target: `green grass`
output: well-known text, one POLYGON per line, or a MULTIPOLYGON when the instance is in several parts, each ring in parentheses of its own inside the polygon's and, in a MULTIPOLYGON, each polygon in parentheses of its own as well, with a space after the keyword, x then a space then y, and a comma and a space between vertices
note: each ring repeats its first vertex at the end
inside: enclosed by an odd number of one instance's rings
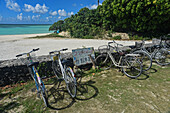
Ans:
POLYGON ((55 33, 53 33, 51 34, 42 36, 30 37, 30 39, 35 39, 48 38, 53 38, 60 37, 64 38, 64 36, 59 35, 55 33))
POLYGON ((38 112, 42 112, 49 113, 58 111, 60 113, 74 113, 78 112, 83 113, 91 112, 96 113, 111 113, 115 112, 119 113, 123 112, 130 113, 154 113, 159 112, 168 113, 170 110, 170 100, 169 102, 170 96, 169 94, 170 90, 170 75, 169 77, 170 70, 170 66, 162 67, 154 64, 152 68, 147 73, 143 74, 137 79, 131 79, 127 77, 120 72, 116 71, 119 69, 114 68, 105 71, 97 70, 92 70, 82 72, 83 77, 81 81, 77 86, 78 90, 77 93, 77 97, 75 100, 70 97, 66 90, 64 80, 59 88, 57 88, 58 84, 57 78, 52 78, 46 81, 44 79, 47 88, 49 97, 48 99, 51 107, 49 108, 45 108, 43 100, 36 97, 36 92, 30 91, 35 87, 34 82, 30 81, 26 85, 17 87, 12 89, 8 89, 4 91, 1 90, 0 93, 4 97, 0 96, 0 112, 33 112, 37 113, 38 112), (13 94, 9 99, 9 95, 4 94, 11 92, 13 94))

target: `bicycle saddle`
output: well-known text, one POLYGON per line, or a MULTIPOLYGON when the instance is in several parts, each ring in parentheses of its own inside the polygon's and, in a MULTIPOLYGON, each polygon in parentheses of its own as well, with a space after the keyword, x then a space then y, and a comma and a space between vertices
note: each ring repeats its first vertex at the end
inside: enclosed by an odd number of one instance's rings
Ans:
POLYGON ((37 65, 40 63, 38 62, 33 62, 29 64, 28 63, 28 67, 33 67, 31 66, 37 65))
POLYGON ((129 46, 129 48, 133 49, 137 47, 135 46, 129 46))

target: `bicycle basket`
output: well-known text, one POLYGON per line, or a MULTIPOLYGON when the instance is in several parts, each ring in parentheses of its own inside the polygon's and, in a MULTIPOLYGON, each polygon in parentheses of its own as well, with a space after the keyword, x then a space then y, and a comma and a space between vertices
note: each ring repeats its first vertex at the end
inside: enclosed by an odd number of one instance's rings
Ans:
POLYGON ((135 47, 137 48, 141 48, 143 44, 142 42, 135 42, 135 47))
POLYGON ((107 45, 103 45, 98 47, 98 51, 101 53, 105 53, 109 51, 109 47, 107 45))
POLYGON ((152 38, 152 44, 155 45, 159 45, 161 42, 161 40, 159 39, 154 38, 153 40, 152 38))

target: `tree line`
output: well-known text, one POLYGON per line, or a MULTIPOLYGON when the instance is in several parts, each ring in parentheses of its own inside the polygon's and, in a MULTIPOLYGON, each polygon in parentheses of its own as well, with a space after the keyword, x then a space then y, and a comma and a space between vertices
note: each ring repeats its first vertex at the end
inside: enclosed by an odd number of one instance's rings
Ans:
POLYGON ((78 13, 64 20, 60 20, 54 23, 49 29, 50 30, 54 30, 59 29, 62 31, 66 31, 70 32, 70 35, 77 38, 90 37, 98 36, 99 37, 109 32, 125 32, 131 34, 136 34, 142 36, 154 37, 167 34, 169 33, 170 25, 170 5, 169 0, 105 0, 102 4, 97 7, 97 9, 91 9, 91 10, 85 7, 85 8, 80 9, 78 13))

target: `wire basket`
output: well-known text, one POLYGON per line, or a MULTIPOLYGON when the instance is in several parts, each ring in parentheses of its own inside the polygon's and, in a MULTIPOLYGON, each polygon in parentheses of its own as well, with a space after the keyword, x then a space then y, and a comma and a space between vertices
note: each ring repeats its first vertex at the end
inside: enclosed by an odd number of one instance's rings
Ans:
POLYGON ((161 42, 161 40, 159 39, 154 38, 153 40, 152 38, 152 44, 155 45, 159 45, 161 42))
POLYGON ((109 49, 108 45, 103 45, 98 47, 98 51, 101 53, 106 53, 110 50, 109 49))
POLYGON ((142 42, 135 42, 135 47, 137 48, 141 48, 143 44, 142 42))

